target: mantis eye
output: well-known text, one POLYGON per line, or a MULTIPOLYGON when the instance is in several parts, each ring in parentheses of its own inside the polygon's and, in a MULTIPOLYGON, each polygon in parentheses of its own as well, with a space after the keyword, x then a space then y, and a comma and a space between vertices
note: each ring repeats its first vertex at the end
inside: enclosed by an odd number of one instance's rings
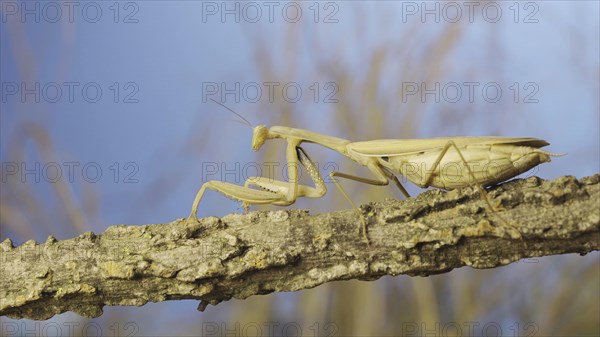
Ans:
POLYGON ((259 150, 262 146, 268 137, 268 129, 267 127, 263 125, 259 125, 254 128, 252 142, 252 149, 255 151, 259 150))

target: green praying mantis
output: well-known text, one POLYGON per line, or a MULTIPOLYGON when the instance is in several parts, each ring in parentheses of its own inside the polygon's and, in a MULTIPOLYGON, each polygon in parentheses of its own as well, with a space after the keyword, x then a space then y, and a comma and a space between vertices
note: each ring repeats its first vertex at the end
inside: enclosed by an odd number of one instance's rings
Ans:
MULTIPOLYGON (((545 140, 531 138, 491 137, 456 137, 421 139, 386 139, 355 142, 302 129, 282 126, 271 126, 260 125, 253 128, 252 149, 257 152, 268 140, 281 139, 287 141, 286 152, 288 182, 265 177, 249 177, 243 186, 215 180, 205 182, 201 187, 193 203, 189 219, 197 219, 197 209, 206 189, 214 190, 242 203, 246 211, 251 204, 270 204, 284 206, 293 204, 299 197, 314 198, 321 198, 327 191, 323 178, 312 160, 300 145, 305 142, 318 144, 331 149, 364 166, 374 175, 372 179, 335 171, 329 173, 332 180, 343 195, 357 211, 358 209, 338 182, 338 177, 378 186, 388 185, 391 180, 406 198, 410 196, 395 174, 400 174, 421 188, 434 187, 449 190, 472 186, 477 186, 489 207, 493 208, 487 198, 485 188, 512 178, 542 163, 550 161, 550 156, 563 156, 539 148, 549 145, 545 140), (306 170, 315 187, 299 184, 299 168, 300 164, 306 170)), ((215 101, 238 116, 249 125, 247 120, 229 108, 215 101)), ((363 235, 367 238, 366 225, 363 220, 363 235)))

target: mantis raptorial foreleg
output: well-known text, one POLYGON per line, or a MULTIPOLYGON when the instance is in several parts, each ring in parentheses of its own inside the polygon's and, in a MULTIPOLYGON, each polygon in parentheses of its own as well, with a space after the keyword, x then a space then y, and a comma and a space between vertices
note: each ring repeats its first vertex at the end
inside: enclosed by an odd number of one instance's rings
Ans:
MULTIPOLYGON (((288 175, 289 181, 281 181, 266 177, 251 177, 246 180, 244 187, 254 192, 258 189, 250 189, 251 186, 257 187, 263 190, 278 194, 282 198, 290 204, 294 203, 298 197, 319 198, 323 196, 327 191, 325 183, 316 166, 305 151, 299 145, 294 148, 296 152, 294 156, 288 158, 288 175), (316 187, 304 185, 298 183, 299 176, 297 166, 298 162, 305 168, 316 187), (290 170, 291 166, 295 166, 294 170, 290 170), (290 189, 290 186, 294 186, 294 190, 290 189)), ((251 203, 244 202, 245 209, 251 203)))
POLYGON ((264 177, 251 177, 246 180, 244 187, 225 182, 217 181, 209 181, 203 184, 196 197, 192 206, 192 211, 189 218, 197 219, 197 208, 206 189, 211 189, 221 193, 232 199, 242 202, 246 211, 249 204, 273 204, 283 206, 293 204, 298 197, 318 198, 323 196, 326 192, 326 186, 314 163, 302 148, 295 142, 289 142, 287 152, 289 181, 282 181, 264 177), (306 170, 314 183, 316 187, 298 184, 298 164, 302 165, 306 170), (251 185, 261 189, 250 188, 251 185))

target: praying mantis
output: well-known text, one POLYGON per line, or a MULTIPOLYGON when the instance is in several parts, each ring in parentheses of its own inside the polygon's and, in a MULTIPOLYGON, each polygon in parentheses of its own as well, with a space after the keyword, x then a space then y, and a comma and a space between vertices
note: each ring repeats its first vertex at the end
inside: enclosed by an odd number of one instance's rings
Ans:
MULTIPOLYGON (((378 186, 387 186, 391 180, 406 198, 410 196, 395 174, 400 174, 421 188, 434 187, 450 190, 471 186, 477 186, 484 197, 486 187, 508 180, 542 163, 550 161, 550 157, 563 155, 539 149, 550 144, 545 141, 533 138, 489 137, 455 137, 420 139, 386 139, 355 142, 302 129, 282 126, 271 126, 260 125, 253 128, 252 149, 257 152, 268 140, 281 139, 287 141, 286 152, 288 182, 265 177, 249 177, 243 186, 215 180, 205 182, 196 195, 189 218, 197 220, 197 209, 206 189, 214 190, 242 203, 246 211, 251 204, 270 204, 284 206, 293 204, 299 197, 320 198, 327 192, 324 180, 314 163, 300 145, 304 143, 315 143, 333 150, 368 168, 374 177, 368 178, 335 171, 328 174, 337 187, 354 208, 358 209, 336 179, 338 177, 378 186), (299 165, 304 166, 315 187, 299 184, 299 165)), ((229 108, 215 101, 241 118, 249 125, 247 120, 229 108)), ((366 225, 363 220, 363 233, 366 239, 366 225)), ((493 208, 485 196, 488 206, 493 208)))

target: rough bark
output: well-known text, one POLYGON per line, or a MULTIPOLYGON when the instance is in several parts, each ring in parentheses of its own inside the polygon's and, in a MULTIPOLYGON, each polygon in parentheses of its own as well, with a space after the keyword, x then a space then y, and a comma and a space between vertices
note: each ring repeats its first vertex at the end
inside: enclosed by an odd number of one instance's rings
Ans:
POLYGON ((423 276, 447 272, 457 267, 490 268, 505 265, 522 258, 571 253, 585 254, 598 249, 600 228, 600 174, 580 179, 567 176, 551 181, 544 181, 536 177, 508 182, 489 191, 489 199, 497 211, 491 211, 474 187, 448 192, 429 190, 409 200, 389 200, 363 205, 361 210, 367 222, 369 245, 360 233, 361 223, 355 211, 349 210, 316 215, 300 210, 260 212, 227 215, 223 218, 209 217, 196 222, 179 219, 170 223, 135 226, 110 226, 101 236, 88 232, 72 239, 59 241, 50 236, 42 245, 30 240, 15 249, 9 238, 0 244, 0 314, 15 318, 46 319, 61 312, 72 311, 86 317, 100 317, 104 305, 142 305, 148 302, 183 299, 201 299, 200 308, 234 298, 243 299, 253 295, 312 288, 329 281, 356 279, 375 280, 384 275, 406 274, 423 276))

